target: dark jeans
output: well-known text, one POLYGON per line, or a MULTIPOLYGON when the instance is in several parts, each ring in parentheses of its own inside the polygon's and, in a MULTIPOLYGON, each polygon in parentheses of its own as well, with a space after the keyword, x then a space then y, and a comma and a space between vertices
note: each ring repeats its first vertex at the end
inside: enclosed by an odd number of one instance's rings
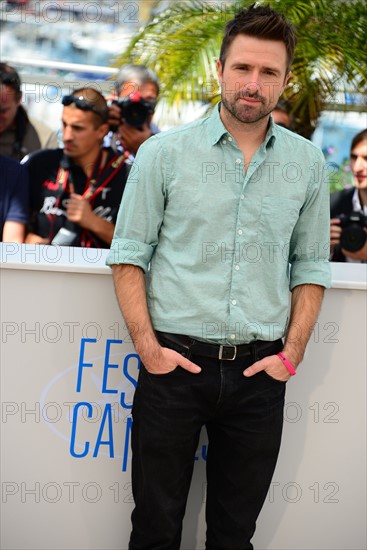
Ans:
MULTIPOLYGON (((132 450, 132 480, 135 508, 132 514, 133 529, 128 550, 176 550, 180 548, 182 525, 201 428, 206 425, 208 437, 207 468, 207 495, 206 510, 207 536, 206 549, 211 550, 239 550, 252 549, 251 539, 254 533, 256 521, 264 502, 273 474, 279 450, 282 430, 285 383, 274 380, 263 371, 247 379, 241 373, 257 359, 277 353, 283 348, 280 340, 261 353, 257 352, 231 362, 191 355, 190 359, 202 367, 201 374, 192 374, 179 367, 165 375, 152 375, 142 365, 133 407, 132 450)), ((162 345, 181 351, 176 345, 162 340, 162 345)))

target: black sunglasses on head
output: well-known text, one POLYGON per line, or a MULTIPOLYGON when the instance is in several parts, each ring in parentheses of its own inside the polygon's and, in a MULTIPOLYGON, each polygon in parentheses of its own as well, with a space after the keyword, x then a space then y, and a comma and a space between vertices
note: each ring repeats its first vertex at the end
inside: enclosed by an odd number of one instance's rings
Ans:
POLYGON ((89 101, 82 96, 67 95, 62 98, 62 105, 68 106, 74 103, 77 108, 84 111, 91 111, 98 115, 102 118, 103 122, 107 122, 107 112, 105 113, 99 110, 89 101))

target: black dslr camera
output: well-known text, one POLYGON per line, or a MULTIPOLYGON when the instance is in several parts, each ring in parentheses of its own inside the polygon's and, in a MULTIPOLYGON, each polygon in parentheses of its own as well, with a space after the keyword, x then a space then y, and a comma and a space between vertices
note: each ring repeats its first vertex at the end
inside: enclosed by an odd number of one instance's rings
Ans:
POLYGON ((156 103, 155 101, 147 101, 142 98, 140 92, 135 92, 124 98, 123 98, 116 102, 121 111, 121 118, 128 124, 140 130, 144 123, 149 121, 150 116, 154 114, 156 103))
POLYGON ((366 232, 364 230, 367 226, 367 218, 362 212, 357 212, 348 215, 342 214, 338 216, 342 230, 340 241, 340 246, 345 249, 351 252, 355 252, 361 249, 364 245, 367 238, 366 232))

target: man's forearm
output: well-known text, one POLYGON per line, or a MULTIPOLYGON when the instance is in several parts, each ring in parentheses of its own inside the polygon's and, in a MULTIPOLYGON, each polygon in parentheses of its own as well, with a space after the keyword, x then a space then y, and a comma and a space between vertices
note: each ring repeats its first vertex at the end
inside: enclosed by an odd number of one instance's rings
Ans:
POLYGON ((92 212, 88 219, 88 223, 79 222, 79 224, 82 228, 90 231, 100 239, 110 245, 113 237, 115 226, 114 224, 96 215, 92 212))
POLYGON ((25 238, 25 224, 20 222, 12 221, 6 221, 4 224, 2 237, 2 241, 5 242, 19 243, 23 243, 25 238))
POLYGON ((146 296, 145 276, 142 269, 133 265, 122 265, 112 265, 113 276, 117 298, 123 316, 137 352, 144 362, 144 358, 160 351, 160 347, 155 335, 148 310, 146 296))
POLYGON ((135 348, 141 359, 146 369, 153 374, 165 374, 172 371, 177 367, 181 367, 192 373, 197 374, 201 372, 201 368, 197 365, 174 350, 160 346, 154 331, 147 306, 146 295, 145 278, 143 270, 138 267, 131 265, 114 265, 112 268, 117 297, 124 318, 134 343, 135 348))
POLYGON ((302 361, 306 347, 318 317, 325 289, 321 286, 312 284, 306 284, 295 287, 292 292, 290 320, 287 331, 284 348, 284 353, 295 367, 302 361))
POLYGON ((44 238, 37 234, 29 231, 25 238, 25 241, 23 241, 27 244, 50 244, 50 239, 48 238, 44 238))

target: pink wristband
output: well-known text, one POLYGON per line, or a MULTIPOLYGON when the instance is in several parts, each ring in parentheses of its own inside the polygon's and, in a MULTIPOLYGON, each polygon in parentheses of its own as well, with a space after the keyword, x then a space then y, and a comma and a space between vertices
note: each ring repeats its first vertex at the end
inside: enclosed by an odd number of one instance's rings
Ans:
POLYGON ((292 364, 290 362, 281 351, 277 355, 282 361, 285 366, 289 372, 291 376, 295 375, 296 373, 296 371, 292 364))

